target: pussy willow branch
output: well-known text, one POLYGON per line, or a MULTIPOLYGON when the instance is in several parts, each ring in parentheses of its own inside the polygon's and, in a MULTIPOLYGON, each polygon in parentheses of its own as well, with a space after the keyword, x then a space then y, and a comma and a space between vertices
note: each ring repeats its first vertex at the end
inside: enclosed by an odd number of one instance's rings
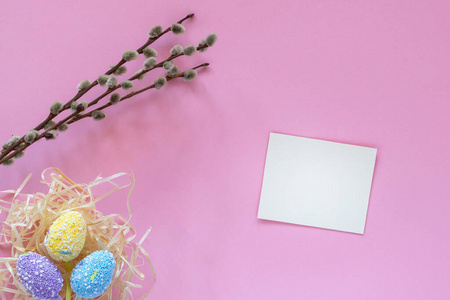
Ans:
MULTIPOLYGON (((46 137, 49 131, 53 130, 59 126, 63 124, 71 124, 81 120, 92 116, 93 111, 103 110, 113 105, 111 102, 109 102, 89 112, 79 115, 83 110, 74 112, 47 129, 38 136, 36 138, 33 143, 29 144, 25 144, 19 147, 8 155, 0 159, 0 164, 7 160, 12 158, 19 153, 22 152, 30 146, 35 143, 39 140, 46 137)), ((136 91, 131 92, 125 95, 121 98, 119 102, 126 100, 144 92, 151 89, 155 89, 155 83, 146 87, 136 91)), ((168 75, 165 77, 168 82, 177 78, 184 77, 186 70, 173 76, 168 75)), ((208 66, 210 63, 204 63, 193 68, 193 70, 208 66)))
MULTIPOLYGON (((144 49, 153 43, 161 37, 170 31, 171 31, 171 27, 169 27, 156 37, 152 38, 151 37, 140 47, 136 50, 139 54, 142 54, 144 49)), ((64 105, 64 109, 66 109, 70 108, 71 103, 77 100, 83 95, 90 90, 90 89, 98 84, 97 80, 93 81, 90 86, 84 90, 79 92, 74 98, 69 101, 64 105), (82 94, 79 97, 78 96, 77 98, 78 94, 82 94)), ((105 71, 105 75, 109 75, 114 73, 119 67, 126 63, 126 61, 122 58, 116 65, 106 72, 105 71)), ((186 20, 193 17, 194 16, 193 12, 177 22, 179 24, 181 24, 186 20)), ((38 131, 39 129, 34 128, 38 131)), ((42 126, 40 129, 44 128, 42 126)))
MULTIPOLYGON (((62 110, 58 114, 54 114, 50 113, 45 120, 44 120, 38 125, 34 129, 39 131, 40 130, 62 112, 70 108, 71 104, 75 101, 79 99, 91 89, 98 84, 97 79, 90 84, 87 88, 80 91, 70 100, 64 105, 62 110)), ((156 37, 151 37, 140 47, 136 51, 141 54, 145 48, 152 44, 162 36, 171 31, 171 27, 168 27, 156 37)), ((19 145, 24 142, 25 135, 23 135, 16 143, 12 143, 9 147, 1 152, 0 156, 1 162, 5 160, 2 159, 7 155, 19 145)), ((127 62, 122 58, 115 66, 110 68, 104 75, 109 75, 114 73, 120 66, 127 62)), ((177 22, 179 24, 183 23, 186 20, 191 18, 195 15, 192 13, 177 22)))
MULTIPOLYGON (((129 81, 133 81, 137 79, 142 75, 147 73, 155 69, 163 67, 164 63, 172 60, 176 58, 184 55, 184 52, 176 55, 171 55, 166 59, 157 64, 153 67, 147 70, 143 70, 137 74, 133 76, 128 79, 129 81)), ((53 129, 58 128, 59 125, 64 124, 67 120, 71 120, 65 124, 71 124, 79 118, 81 118, 80 113, 83 111, 77 111, 72 114, 68 118, 64 119, 64 122, 59 122, 45 131, 44 134, 53 129)), ((108 88, 105 92, 90 102, 88 104, 88 108, 96 104, 102 99, 113 92, 120 88, 120 84, 118 84, 112 88, 108 88)), ((199 46, 195 49, 198 51, 210 47, 206 45, 199 46)), ((209 63, 203 64, 198 66, 192 69, 196 69, 200 67, 209 65, 209 63)), ((179 76, 170 77, 166 76, 166 79, 169 81, 179 76), (167 78, 173 78, 168 80, 167 78)), ((96 109, 97 110, 102 110, 103 106, 96 109)), ((184 76, 184 71, 183 74, 184 76)), ((132 93, 128 94, 129 95, 132 93)))
MULTIPOLYGON (((92 111, 83 114, 67 122, 67 124, 71 124, 76 122, 82 119, 93 116, 92 115, 93 111, 98 110, 103 110, 113 105, 115 105, 110 102, 109 102, 92 111)), ((155 88, 155 84, 151 85, 136 91, 131 92, 128 94, 122 97, 121 98, 119 102, 121 102, 132 97, 151 89, 155 88)), ((171 76, 167 76, 165 77, 167 81, 168 82, 172 80, 177 78, 184 77, 185 72, 182 72, 172 77, 171 76)), ((191 69, 193 69, 194 70, 200 68, 209 66, 209 63, 204 63, 202 64, 197 66, 191 69)))
MULTIPOLYGON (((74 112, 65 118, 58 122, 48 128, 42 133, 30 144, 25 144, 12 151, 13 152, 6 153, 7 155, 0 156, 0 164, 14 157, 14 156, 28 148, 30 145, 41 139, 51 133, 48 132, 57 128, 63 124, 71 124, 80 119, 92 116, 92 112, 80 116, 80 113, 85 109, 78 111, 74 112)), ((171 55, 167 58, 148 70, 144 70, 129 78, 128 80, 133 81, 140 77, 140 76, 149 72, 155 69, 163 67, 164 63, 184 55, 184 53, 179 53, 181 54, 171 55)), ((107 95, 120 88, 122 86, 118 84, 112 88, 108 88, 107 91, 88 103, 88 108, 96 104, 107 95)), ((120 102, 121 101, 135 95, 152 88, 154 88, 154 84, 138 91, 130 93, 121 98, 120 102)), ((166 75, 166 80, 169 81, 184 75, 184 71, 181 75, 178 74, 172 77, 166 75)), ((196 47, 196 51, 199 51, 209 47, 207 44, 196 47)), ((110 102, 106 104, 94 110, 101 110, 112 105, 110 102)), ((205 63, 196 67, 192 69, 208 66, 209 63, 205 63)))
MULTIPOLYGON (((134 81, 140 77, 141 76, 148 73, 149 72, 158 68, 162 68, 165 62, 169 61, 174 60, 174 59, 184 55, 184 53, 180 53, 180 54, 170 56, 164 60, 160 62, 153 67, 147 70, 143 70, 140 72, 134 75, 128 79, 130 81, 134 81)), ((96 104, 102 99, 108 95, 115 91, 121 87, 118 83, 115 87, 107 89, 105 92, 90 102, 88 103, 88 107, 90 107, 96 104)), ((210 47, 207 45, 197 46, 197 51, 210 47)))

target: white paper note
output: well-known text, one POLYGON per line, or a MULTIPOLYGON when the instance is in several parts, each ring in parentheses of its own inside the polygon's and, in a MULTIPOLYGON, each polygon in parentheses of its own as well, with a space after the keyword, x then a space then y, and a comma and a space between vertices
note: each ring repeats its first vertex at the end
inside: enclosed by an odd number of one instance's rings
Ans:
POLYGON ((271 133, 270 137, 265 166, 263 183, 257 218, 362 234, 364 233, 367 212, 377 149, 307 138, 271 133))

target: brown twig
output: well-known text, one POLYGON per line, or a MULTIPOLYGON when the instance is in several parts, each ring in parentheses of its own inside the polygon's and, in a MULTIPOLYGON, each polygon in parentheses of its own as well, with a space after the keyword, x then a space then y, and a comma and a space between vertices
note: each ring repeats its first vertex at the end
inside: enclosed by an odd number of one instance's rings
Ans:
MULTIPOLYGON (((13 158, 18 158, 23 155, 23 151, 36 142, 43 138, 50 139, 56 138, 57 134, 56 129, 59 131, 64 131, 63 124, 67 129, 67 125, 89 117, 91 117, 96 120, 101 120, 105 116, 102 110, 114 104, 111 101, 86 113, 83 112, 96 104, 105 97, 121 87, 127 89, 134 85, 123 82, 109 88, 99 96, 88 103, 76 103, 75 101, 85 94, 94 86, 99 84, 98 79, 87 86, 83 93, 79 92, 76 96, 63 105, 62 103, 54 103, 51 108, 51 112, 48 117, 35 128, 34 132, 30 132, 32 138, 27 134, 20 138, 18 137, 8 143, 9 147, 1 151, 0 156, 0 164, 9 165, 14 162, 13 158), (76 110, 58 122, 51 121, 63 111, 69 109, 76 110), (43 133, 38 132, 43 128, 45 129, 43 133), (78 105, 73 106, 74 102, 78 105), (53 105, 60 105, 59 107, 53 105)), ((162 82, 153 84, 139 90, 131 92, 117 100, 121 102, 145 91, 155 88, 159 88, 157 84, 162 86, 167 82, 177 78, 184 77, 188 82, 194 78, 196 73, 190 70, 178 73, 178 69, 174 69, 173 63, 166 65, 166 63, 186 54, 174 47, 176 55, 171 49, 171 55, 151 68, 142 70, 130 77, 127 81, 133 81, 137 79, 142 79, 142 76, 155 69, 163 67, 166 69, 168 74, 162 82)), ((175 26, 171 26, 157 36, 149 38, 145 44, 136 50, 133 59, 143 52, 145 48, 166 33, 172 30, 176 33, 180 33, 185 31, 175 26)), ((194 50, 202 52, 213 45, 217 38, 217 34, 209 34, 194 50)), ((109 75, 115 72, 121 65, 130 60, 126 57, 124 52, 124 58, 120 62, 104 74, 109 75)), ((204 63, 193 68, 194 70, 199 68, 208 66, 210 63, 204 63)), ((190 14, 178 22, 180 24, 194 15, 190 14)), ((190 56, 190 51, 194 51, 192 46, 191 50, 185 53, 190 56)), ((125 52, 133 52, 131 49, 125 52)))
MULTIPOLYGON (((62 112, 70 108, 73 102, 79 99, 91 89, 97 85, 98 85, 98 81, 94 80, 87 88, 80 91, 71 99, 63 105, 63 109, 57 114, 50 113, 42 122, 37 125, 34 129, 38 131, 44 128, 45 126, 62 112)), ((0 152, 0 163, 5 161, 8 159, 2 159, 7 156, 10 157, 9 153, 15 149, 24 142, 25 136, 24 134, 17 142, 13 143, 4 149, 0 152)), ((165 34, 171 31, 171 27, 168 27, 156 37, 151 37, 140 47, 136 50, 140 55, 144 49, 153 43, 165 34)), ((114 73, 118 68, 126 62, 124 59, 121 59, 115 66, 110 68, 104 75, 109 75, 114 73)), ((179 25, 188 19, 192 18, 195 14, 191 13, 177 22, 179 25)), ((105 96, 111 92, 108 93, 104 92, 105 96)), ((133 80, 139 77, 139 76, 133 79, 133 80)), ((110 90, 109 88, 107 92, 110 90)), ((114 88, 117 89, 118 87, 114 88)), ((26 149, 27 147, 23 148, 26 149)))
MULTIPOLYGON (((164 63, 171 60, 184 55, 184 53, 180 53, 180 54, 170 56, 153 67, 147 70, 143 70, 140 72, 134 75, 127 80, 132 81, 133 81, 137 79, 141 76, 155 69, 163 67, 164 63)), ((114 87, 109 89, 99 96, 90 102, 88 103, 88 107, 95 105, 102 99, 113 92, 120 88, 120 84, 119 84, 114 87)), ((210 47, 207 45, 197 46, 197 51, 210 47)), ((76 119, 79 114, 79 112, 74 113, 72 119, 76 119)), ((72 122, 70 123, 66 123, 69 124, 74 123, 72 122)), ((198 65, 196 68, 199 67, 198 65)))
MULTIPOLYGON (((184 53, 180 53, 180 54, 170 56, 153 67, 147 70, 143 70, 129 78, 128 81, 133 81, 137 79, 141 76, 155 69, 163 67, 164 63, 168 61, 174 60, 174 59, 184 55, 184 53)), ((95 99, 88 103, 88 107, 90 107, 96 104, 102 99, 111 93, 115 91, 120 88, 120 84, 119 84, 114 87, 109 89, 95 99)), ((207 45, 197 46, 197 51, 210 47, 207 45)))
MULTIPOLYGON (((93 112, 99 110, 103 110, 113 105, 111 102, 109 102, 89 112, 78 116, 67 122, 67 124, 71 124, 75 122, 84 118, 91 117, 93 112)), ((136 91, 131 92, 128 94, 122 97, 121 98, 119 102, 121 102, 134 96, 151 89, 155 88, 155 84, 153 84, 146 87, 136 91)), ((167 76, 165 77, 167 81, 168 82, 172 80, 177 78, 184 77, 185 72, 183 72, 171 77, 172 76, 167 76)), ((204 67, 209 66, 209 63, 204 63, 202 64, 197 66, 191 69, 193 69, 193 70, 204 67)))
MULTIPOLYGON (((18 153, 22 152, 30 146, 39 140, 45 138, 49 135, 51 130, 54 130, 63 124, 71 124, 86 118, 91 117, 94 111, 103 110, 113 105, 111 102, 109 102, 87 113, 80 115, 80 114, 84 109, 74 112, 47 129, 38 136, 36 138, 33 143, 29 144, 24 144, 16 149, 11 153, 7 155, 0 159, 0 164, 10 159, 15 157, 18 153)), ((119 102, 121 102, 127 99, 131 98, 148 90, 155 88, 155 83, 146 87, 136 91, 131 92, 121 98, 119 102)), ((179 73, 172 77, 168 75, 165 77, 168 82, 174 79, 184 77, 186 71, 179 73)), ((208 66, 210 63, 204 63, 191 69, 197 69, 208 66)))

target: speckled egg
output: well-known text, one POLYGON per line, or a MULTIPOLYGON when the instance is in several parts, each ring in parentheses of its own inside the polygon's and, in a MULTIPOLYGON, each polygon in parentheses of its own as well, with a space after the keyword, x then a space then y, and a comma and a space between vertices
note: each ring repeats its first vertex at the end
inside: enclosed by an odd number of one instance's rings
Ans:
POLYGON ((17 273, 21 282, 34 299, 56 299, 63 285, 63 279, 61 274, 56 265, 46 257, 33 252, 29 252, 19 256, 17 263, 17 273))
POLYGON ((105 250, 101 250, 94 252, 83 259, 76 265, 71 274, 70 282, 72 290, 79 296, 89 299, 94 298, 102 294, 109 286, 111 284, 114 273, 115 266, 115 262, 113 254, 105 250))
POLYGON ((44 242, 49 254, 54 260, 67 262, 76 258, 84 247, 86 236, 86 224, 81 214, 75 210, 62 215, 57 219, 53 223, 49 229, 44 242))

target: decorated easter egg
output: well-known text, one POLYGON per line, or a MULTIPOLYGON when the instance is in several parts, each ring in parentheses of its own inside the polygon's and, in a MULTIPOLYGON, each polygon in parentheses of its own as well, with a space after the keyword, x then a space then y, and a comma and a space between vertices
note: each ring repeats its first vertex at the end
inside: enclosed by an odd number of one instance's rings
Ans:
POLYGON ((112 281, 115 267, 115 262, 113 254, 105 250, 99 250, 101 251, 96 251, 82 259, 75 267, 72 271, 70 281, 72 290, 79 296, 89 299, 94 298, 100 295, 108 288, 112 281))
POLYGON ((86 224, 81 214, 75 210, 62 215, 57 219, 53 223, 49 229, 44 242, 49 254, 54 260, 67 262, 76 258, 84 247, 86 236, 86 224))
POLYGON ((19 278, 23 285, 33 298, 40 299, 56 299, 59 297, 59 293, 63 285, 63 278, 57 266, 50 260, 44 256, 32 252, 28 252, 19 257, 17 263, 17 271, 19 278))

